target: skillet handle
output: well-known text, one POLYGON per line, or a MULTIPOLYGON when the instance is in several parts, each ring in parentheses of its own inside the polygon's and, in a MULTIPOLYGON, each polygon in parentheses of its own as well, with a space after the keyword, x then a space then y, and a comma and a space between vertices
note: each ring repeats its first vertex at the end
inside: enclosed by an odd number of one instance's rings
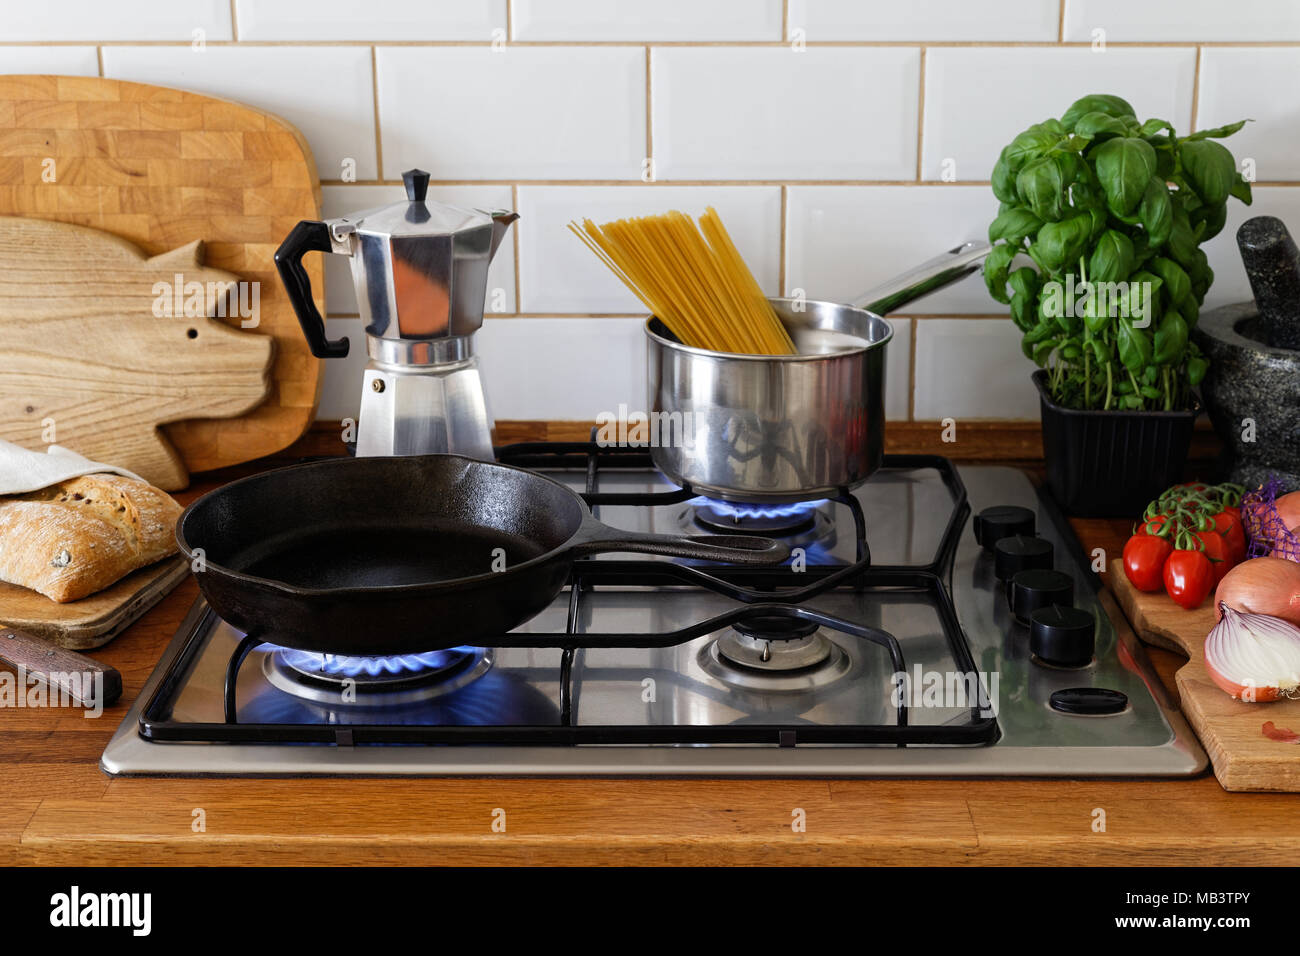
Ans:
POLYGON ((711 535, 689 536, 652 534, 619 530, 589 518, 568 550, 572 557, 614 552, 650 553, 674 557, 719 561, 748 565, 771 565, 783 563, 791 556, 786 546, 770 538, 740 535, 711 535))

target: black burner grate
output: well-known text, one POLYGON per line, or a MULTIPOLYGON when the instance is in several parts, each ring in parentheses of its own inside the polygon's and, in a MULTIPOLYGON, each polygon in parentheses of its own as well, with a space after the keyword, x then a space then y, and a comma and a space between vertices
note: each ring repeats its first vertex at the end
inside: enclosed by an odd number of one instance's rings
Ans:
MULTIPOLYGON (((952 511, 932 559, 920 565, 872 565, 862 506, 847 488, 830 500, 847 508, 853 518, 857 559, 852 565, 760 568, 711 565, 704 568, 662 560, 576 560, 571 574, 566 632, 558 634, 512 632, 480 643, 493 647, 560 648, 560 718, 555 724, 495 726, 435 725, 240 723, 237 718, 236 679, 245 656, 263 640, 245 637, 226 668, 226 722, 201 724, 172 721, 170 703, 204 642, 210 612, 193 615, 189 637, 140 715, 140 734, 150 740, 173 741, 376 744, 574 745, 585 744, 729 744, 986 745, 998 739, 997 721, 972 704, 967 722, 936 725, 911 725, 905 700, 897 703, 895 724, 845 725, 734 724, 719 726, 681 725, 581 725, 573 713, 573 653, 580 648, 661 648, 679 645, 728 627, 771 628, 779 621, 794 631, 817 626, 879 645, 889 654, 896 673, 908 670, 899 641, 883 630, 828 615, 803 605, 806 600, 835 588, 906 590, 922 594, 938 613, 950 653, 960 672, 978 673, 950 596, 950 577, 959 537, 970 511, 964 487, 953 464, 940 456, 886 455, 882 467, 895 470, 935 469, 952 498, 952 511), (580 633, 584 596, 599 588, 631 585, 702 587, 736 601, 739 606, 687 627, 664 633, 580 633)), ((604 448, 593 443, 520 443, 496 450, 500 461, 522 467, 586 471, 585 499, 596 510, 602 505, 658 506, 688 501, 698 496, 688 488, 657 492, 601 492, 599 479, 602 471, 653 469, 648 453, 641 448, 604 448)))

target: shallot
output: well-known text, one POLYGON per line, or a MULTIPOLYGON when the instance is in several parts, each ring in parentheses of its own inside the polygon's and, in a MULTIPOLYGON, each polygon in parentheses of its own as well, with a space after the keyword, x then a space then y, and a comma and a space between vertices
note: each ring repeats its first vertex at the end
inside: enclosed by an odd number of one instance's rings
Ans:
POLYGON ((1244 701, 1263 702, 1276 700, 1280 697, 1300 698, 1300 627, 1275 617, 1239 611, 1222 603, 1219 607, 1221 618, 1208 635, 1204 649, 1206 669, 1214 683, 1233 697, 1244 701))

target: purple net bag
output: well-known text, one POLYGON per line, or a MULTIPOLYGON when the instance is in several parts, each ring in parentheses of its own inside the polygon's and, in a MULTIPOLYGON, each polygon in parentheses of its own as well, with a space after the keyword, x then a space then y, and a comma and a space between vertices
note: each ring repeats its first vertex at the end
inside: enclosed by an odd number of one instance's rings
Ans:
POLYGON ((1300 538, 1285 526, 1276 509, 1275 502, 1283 487, 1277 478, 1270 478, 1262 487, 1243 496, 1240 507, 1243 524, 1249 539, 1248 552, 1249 557, 1273 556, 1285 558, 1300 563, 1300 538))

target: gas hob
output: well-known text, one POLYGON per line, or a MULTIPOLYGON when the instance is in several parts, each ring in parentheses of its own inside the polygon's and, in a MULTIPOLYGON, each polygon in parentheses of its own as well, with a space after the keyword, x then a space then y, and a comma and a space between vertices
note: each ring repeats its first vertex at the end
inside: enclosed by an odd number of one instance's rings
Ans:
POLYGON ((677 559, 604 556, 578 561, 569 586, 544 613, 490 644, 388 658, 345 658, 310 654, 251 641, 197 601, 101 758, 108 774, 325 775, 547 774, 1187 776, 1203 770, 1206 758, 1147 664, 1145 655, 1104 595, 1067 523, 1021 472, 1004 467, 955 466, 940 457, 894 456, 865 484, 834 499, 783 506, 741 506, 699 498, 666 482, 641 451, 576 443, 520 445, 499 450, 501 461, 539 469, 584 493, 604 522, 627 530, 678 533, 753 532, 778 536, 792 548, 793 560, 779 569, 748 569, 677 559), (1055 568, 1072 579, 1075 606, 1095 618, 1095 651, 1084 666, 1056 667, 1031 654, 1028 628, 1013 617, 992 556, 973 538, 969 514, 999 504, 1032 511, 1037 537, 1052 544, 1055 568), (1116 691, 1106 714, 1067 712, 1079 688, 1116 691))

